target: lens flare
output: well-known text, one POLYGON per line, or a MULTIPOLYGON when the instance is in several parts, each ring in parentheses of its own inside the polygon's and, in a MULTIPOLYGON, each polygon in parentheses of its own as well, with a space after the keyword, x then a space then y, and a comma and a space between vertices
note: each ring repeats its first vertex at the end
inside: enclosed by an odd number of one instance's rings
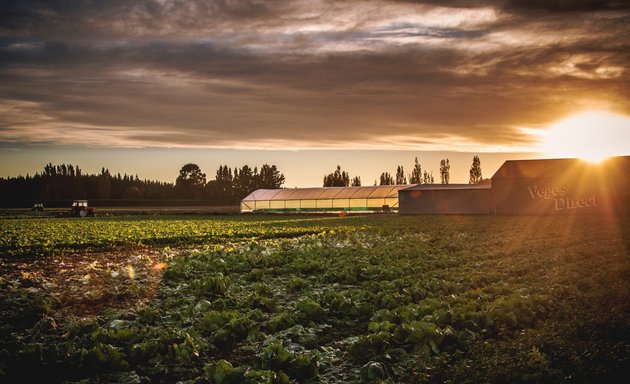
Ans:
POLYGON ((563 158, 580 158, 592 162, 600 162, 611 156, 617 156, 630 154, 630 118, 603 112, 586 112, 568 118, 555 124, 548 130, 543 133, 543 151, 552 157, 563 158))
POLYGON ((159 262, 159 263, 154 264, 152 268, 155 271, 160 271, 166 268, 167 266, 167 264, 163 262, 159 262))
POLYGON ((130 279, 134 280, 135 278, 135 271, 132 265, 127 265, 127 272, 130 279))

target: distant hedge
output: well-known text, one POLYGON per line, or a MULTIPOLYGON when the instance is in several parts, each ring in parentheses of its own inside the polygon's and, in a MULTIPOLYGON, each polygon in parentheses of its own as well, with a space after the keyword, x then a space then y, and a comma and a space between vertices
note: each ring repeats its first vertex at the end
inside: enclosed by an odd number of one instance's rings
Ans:
MULTIPOLYGON (((111 199, 92 199, 88 201, 90 206, 99 207, 170 207, 174 206, 178 207, 182 206, 224 206, 225 202, 214 200, 179 200, 175 199, 169 200, 143 200, 111 199)), ((45 208, 69 208, 74 200, 14 200, 0 201, 0 208, 29 208, 33 207, 34 202, 42 202, 45 208)))

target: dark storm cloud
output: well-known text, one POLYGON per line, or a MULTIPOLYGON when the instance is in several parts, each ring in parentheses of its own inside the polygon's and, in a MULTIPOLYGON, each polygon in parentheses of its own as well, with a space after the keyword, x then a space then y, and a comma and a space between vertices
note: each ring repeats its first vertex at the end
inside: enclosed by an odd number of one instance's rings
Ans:
POLYGON ((410 144, 459 147, 457 140, 490 147, 528 146, 532 139, 517 128, 541 126, 594 101, 621 112, 629 112, 630 83, 628 79, 630 16, 622 2, 557 1, 553 2, 498 1, 452 2, 422 1, 321 1, 149 1, 63 2, 16 1, 0 4, 0 141, 81 141, 89 144, 179 146, 333 146, 410 144))
POLYGON ((53 1, 17 0, 3 2, 0 6, 0 32, 7 36, 19 36, 26 35, 43 38, 60 39, 85 39, 109 37, 148 37, 173 35, 185 30, 203 28, 212 29, 226 23, 238 29, 241 22, 251 22, 258 18, 276 18, 283 7, 275 7, 284 2, 277 0, 217 0, 213 1, 193 0, 117 0, 99 1, 65 0, 53 1))

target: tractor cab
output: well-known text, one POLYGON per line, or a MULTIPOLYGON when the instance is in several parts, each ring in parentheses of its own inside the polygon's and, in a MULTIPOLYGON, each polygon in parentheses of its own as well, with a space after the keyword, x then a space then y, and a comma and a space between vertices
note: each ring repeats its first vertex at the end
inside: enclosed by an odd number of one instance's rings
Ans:
POLYGON ((71 216, 82 217, 91 216, 95 216, 95 211, 93 207, 88 207, 88 200, 75 200, 72 204, 70 212, 71 216))
POLYGON ((35 212, 42 212, 44 211, 44 207, 43 203, 39 202, 34 202, 33 206, 31 210, 35 212))

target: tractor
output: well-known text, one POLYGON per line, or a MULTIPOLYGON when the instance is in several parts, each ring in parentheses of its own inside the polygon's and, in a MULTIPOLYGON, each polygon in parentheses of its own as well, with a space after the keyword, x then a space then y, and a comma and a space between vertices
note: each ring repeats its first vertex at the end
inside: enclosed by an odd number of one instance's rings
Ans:
POLYGON ((42 212, 44 211, 44 207, 43 203, 39 202, 34 202, 33 207, 30 209, 34 212, 42 212))
POLYGON ((95 216, 95 211, 94 207, 88 207, 88 200, 75 200, 72 204, 70 211, 70 215, 77 217, 95 216))

